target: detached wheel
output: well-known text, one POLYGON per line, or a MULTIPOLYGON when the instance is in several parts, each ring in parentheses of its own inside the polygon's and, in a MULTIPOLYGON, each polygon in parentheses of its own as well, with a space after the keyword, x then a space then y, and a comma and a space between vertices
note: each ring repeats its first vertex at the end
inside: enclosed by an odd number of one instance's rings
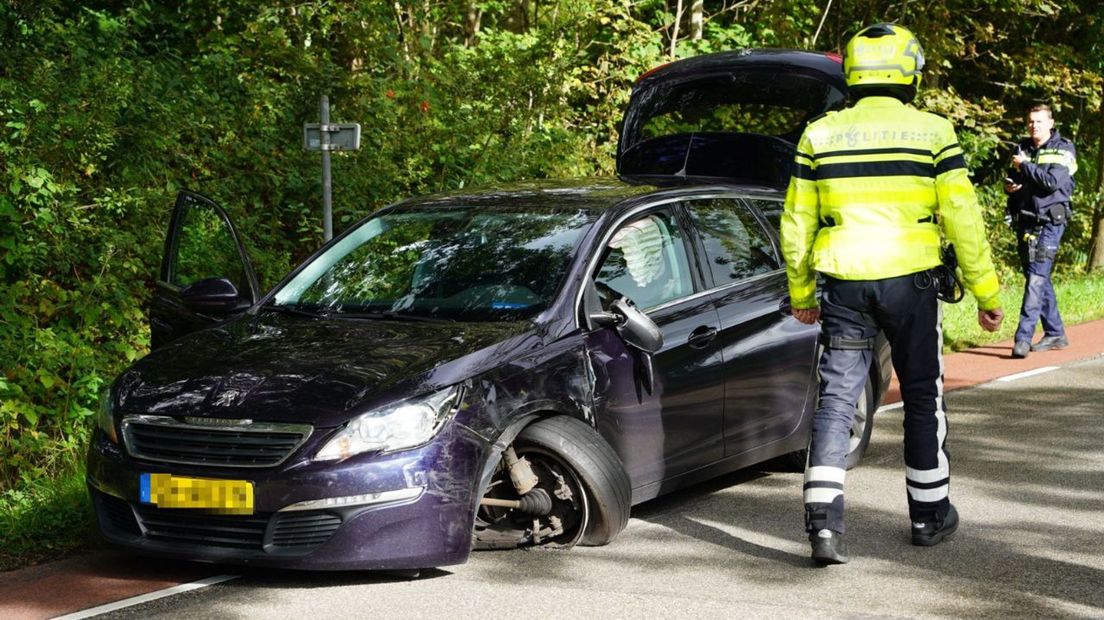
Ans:
MULTIPOLYGON (((845 463, 846 469, 851 469, 860 464, 871 438, 873 425, 873 417, 876 407, 874 400, 875 391, 872 379, 868 374, 864 388, 858 400, 850 434, 849 445, 849 450, 845 463)), ((808 450, 804 449, 789 454, 790 464, 795 468, 803 471, 806 465, 808 450)))
MULTIPOLYGON (((549 501, 533 502, 533 506, 515 507, 481 504, 477 513, 473 541, 476 549, 496 549, 540 545, 567 547, 577 544, 597 546, 609 543, 623 530, 628 521, 631 499, 631 484, 618 456, 605 440, 588 425, 576 419, 562 416, 540 420, 523 429, 512 445, 518 458, 527 462, 539 482, 526 495, 546 497, 549 501)), ((509 468, 503 458, 483 498, 493 500, 517 501, 523 499, 517 492, 511 480, 509 468)))

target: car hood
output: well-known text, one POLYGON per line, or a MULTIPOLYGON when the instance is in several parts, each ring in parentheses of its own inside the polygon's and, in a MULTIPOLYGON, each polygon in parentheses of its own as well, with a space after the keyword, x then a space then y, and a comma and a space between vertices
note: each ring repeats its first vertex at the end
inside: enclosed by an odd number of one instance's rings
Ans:
POLYGON ((115 405, 119 413, 304 422, 320 427, 335 426, 370 407, 420 394, 466 379, 503 362, 508 356, 540 345, 531 323, 419 323, 384 320, 319 319, 264 313, 220 327, 206 330, 182 338, 150 354, 125 372, 116 384, 115 405))

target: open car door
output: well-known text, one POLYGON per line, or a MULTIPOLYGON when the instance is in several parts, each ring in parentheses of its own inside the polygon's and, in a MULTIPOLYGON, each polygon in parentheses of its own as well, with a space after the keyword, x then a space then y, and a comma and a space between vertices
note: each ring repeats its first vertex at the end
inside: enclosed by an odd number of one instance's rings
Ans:
POLYGON ((844 106, 847 92, 840 57, 831 54, 777 50, 756 50, 710 54, 677 61, 657 68, 643 75, 636 83, 624 116, 617 154, 617 174, 657 184, 691 177, 783 188, 789 181, 795 146, 808 122, 824 113, 844 106))
POLYGON ((224 210, 208 199, 196 193, 182 191, 177 196, 165 242, 163 260, 150 308, 151 347, 156 348, 185 334, 222 322, 239 315, 255 303, 259 296, 255 273, 234 226, 224 210))

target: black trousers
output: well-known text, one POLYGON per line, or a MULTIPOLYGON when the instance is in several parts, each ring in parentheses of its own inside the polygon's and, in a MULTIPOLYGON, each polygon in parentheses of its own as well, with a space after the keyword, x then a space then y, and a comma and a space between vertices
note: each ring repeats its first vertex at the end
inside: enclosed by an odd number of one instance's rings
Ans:
POLYGON ((880 330, 884 331, 892 347, 893 364, 899 380, 904 406, 904 459, 906 467, 906 488, 910 518, 917 523, 945 514, 949 506, 949 460, 944 446, 947 432, 943 385, 941 306, 925 272, 881 280, 855 281, 826 278, 821 304, 822 340, 825 344, 820 359, 819 399, 814 418, 804 489, 807 531, 812 532, 827 528, 844 533, 844 493, 845 461, 850 448, 850 433, 855 409, 871 365, 872 349, 848 346, 846 342, 874 338, 880 330), (831 345, 833 336, 845 340, 831 345))

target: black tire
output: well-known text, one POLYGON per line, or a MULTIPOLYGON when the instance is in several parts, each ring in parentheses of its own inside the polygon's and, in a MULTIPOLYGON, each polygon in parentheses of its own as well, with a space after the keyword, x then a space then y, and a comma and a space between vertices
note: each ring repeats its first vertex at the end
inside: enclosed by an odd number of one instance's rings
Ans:
MULTIPOLYGON (((862 460, 871 438, 873 426, 873 419, 876 408, 874 383, 872 377, 868 374, 863 391, 860 396, 851 431, 851 438, 850 449, 844 465, 848 470, 857 466, 862 460)), ((806 465, 808 453, 808 449, 802 449, 786 455, 790 464, 794 469, 803 471, 806 465)))
MULTIPOLYGON (((495 504, 479 504, 473 536, 473 546, 478 549, 498 549, 534 546, 570 547, 577 544, 595 546, 609 544, 628 524, 629 505, 633 497, 627 473, 616 453, 594 429, 577 419, 562 416, 541 419, 521 430, 511 447, 518 458, 526 460, 539 481, 531 493, 538 492, 552 502, 548 513, 534 513, 495 504)), ((520 499, 510 480, 509 471, 500 463, 484 495, 484 499, 516 501, 520 499)))
POLYGON ((560 416, 540 420, 524 428, 513 443, 521 457, 530 447, 550 451, 571 468, 584 485, 587 495, 587 510, 585 530, 579 543, 590 546, 605 545, 612 541, 627 525, 631 502, 631 483, 618 456, 610 445, 590 426, 575 418, 560 416))

